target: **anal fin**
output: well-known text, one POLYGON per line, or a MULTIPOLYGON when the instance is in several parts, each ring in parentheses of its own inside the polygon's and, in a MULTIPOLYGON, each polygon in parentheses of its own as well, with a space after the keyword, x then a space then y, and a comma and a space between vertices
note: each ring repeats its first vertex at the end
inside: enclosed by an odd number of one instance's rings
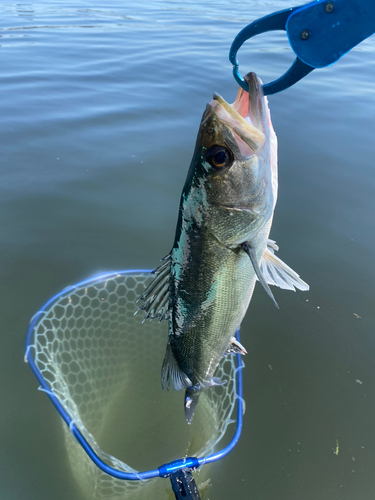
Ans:
POLYGON ((247 352, 246 350, 238 340, 234 337, 232 337, 230 341, 230 343, 225 354, 236 353, 243 355, 247 354, 247 352))
POLYGON ((222 380, 221 378, 217 377, 212 377, 209 387, 219 386, 223 386, 227 384, 227 380, 222 380))

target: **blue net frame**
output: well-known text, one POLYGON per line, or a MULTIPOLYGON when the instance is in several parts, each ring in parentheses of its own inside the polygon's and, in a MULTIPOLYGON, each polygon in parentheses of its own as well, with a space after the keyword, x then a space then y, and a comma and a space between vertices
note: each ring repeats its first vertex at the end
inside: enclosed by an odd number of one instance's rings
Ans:
MULTIPOLYGON (((25 360, 29 365, 37 379, 41 385, 41 390, 45 392, 56 409, 78 442, 95 465, 107 474, 120 480, 133 481, 144 481, 148 479, 159 477, 167 478, 172 473, 182 469, 196 469, 203 465, 217 461, 223 458, 233 450, 239 440, 241 434, 243 423, 243 416, 245 408, 244 402, 242 394, 243 389, 242 370, 244 366, 240 354, 236 354, 236 397, 237 401, 236 422, 236 428, 233 436, 229 444, 219 451, 200 458, 194 457, 182 458, 162 465, 152 470, 134 473, 124 472, 108 465, 97 455, 53 392, 49 384, 38 368, 32 355, 31 350, 34 330, 41 316, 57 301, 61 298, 67 295, 78 287, 91 284, 100 279, 107 279, 116 276, 137 273, 150 273, 150 270, 140 269, 134 270, 127 270, 104 274, 88 279, 66 288, 48 301, 44 305, 33 317, 26 334, 26 349, 25 360)), ((239 340, 239 329, 236 333, 237 340, 239 340)))

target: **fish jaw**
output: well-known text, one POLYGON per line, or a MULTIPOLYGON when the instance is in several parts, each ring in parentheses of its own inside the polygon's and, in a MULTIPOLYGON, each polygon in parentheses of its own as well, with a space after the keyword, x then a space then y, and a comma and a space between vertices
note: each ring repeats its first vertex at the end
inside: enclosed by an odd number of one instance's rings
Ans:
POLYGON ((255 73, 250 73, 244 77, 249 87, 248 94, 240 87, 235 101, 232 106, 236 110, 241 108, 243 101, 246 105, 248 98, 248 111, 245 119, 253 121, 256 126, 260 126, 265 134, 267 145, 264 150, 266 155, 265 159, 269 164, 271 176, 272 196, 273 200, 272 213, 275 207, 277 199, 278 185, 277 156, 277 138, 272 123, 267 97, 263 95, 262 82, 255 73), (246 93, 244 95, 242 91, 246 93))

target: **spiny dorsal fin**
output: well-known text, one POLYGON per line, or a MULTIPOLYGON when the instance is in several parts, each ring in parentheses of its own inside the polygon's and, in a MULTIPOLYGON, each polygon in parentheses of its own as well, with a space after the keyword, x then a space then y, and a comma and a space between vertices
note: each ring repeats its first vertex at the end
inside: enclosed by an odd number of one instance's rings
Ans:
POLYGON ((230 343, 227 349, 226 354, 234 353, 238 353, 243 355, 247 354, 247 352, 245 348, 242 345, 235 337, 231 337, 230 343))
POLYGON ((268 284, 277 286, 281 288, 295 291, 295 288, 305 291, 309 290, 309 285, 302 280, 299 275, 274 254, 274 250, 278 250, 278 247, 273 240, 268 240, 267 247, 260 263, 260 268, 263 276, 268 284))
POLYGON ((153 271, 151 272, 156 276, 136 302, 142 301, 143 303, 136 312, 140 310, 145 311, 145 316, 143 321, 150 319, 159 318, 159 322, 165 319, 168 319, 169 313, 169 292, 171 263, 171 257, 169 253, 165 258, 162 259, 162 264, 153 271))
POLYGON ((184 388, 188 388, 192 386, 192 383, 189 378, 179 367, 174 357, 170 344, 169 338, 168 340, 166 351, 162 366, 161 375, 162 387, 164 390, 164 386, 168 391, 169 389, 171 380, 173 386, 175 390, 180 390, 184 388))

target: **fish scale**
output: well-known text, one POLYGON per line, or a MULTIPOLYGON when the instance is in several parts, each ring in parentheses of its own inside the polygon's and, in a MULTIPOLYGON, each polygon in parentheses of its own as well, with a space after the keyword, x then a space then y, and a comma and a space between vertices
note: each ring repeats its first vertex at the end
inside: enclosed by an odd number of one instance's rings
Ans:
MULTIPOLYGON (((243 309, 247 307, 246 295, 250 301, 250 294, 255 284, 255 274, 247 255, 242 255, 217 244, 213 239, 208 244, 206 238, 201 238, 201 244, 205 246, 205 251, 201 257, 200 261, 195 260, 195 265, 189 267, 189 278, 183 281, 187 300, 184 300, 184 309, 191 311, 181 331, 171 335, 171 348, 180 366, 184 366, 184 370, 194 385, 198 383, 209 385, 217 365, 228 346, 231 338, 239 326, 239 320, 243 309), (213 253, 216 257, 214 266, 209 266, 213 253), (238 296, 245 298, 245 304, 238 300, 238 296), (200 271, 205 267, 205 273, 200 271), (199 309, 199 314, 195 313, 199 309)), ((176 307, 172 303, 172 311, 176 307)))

